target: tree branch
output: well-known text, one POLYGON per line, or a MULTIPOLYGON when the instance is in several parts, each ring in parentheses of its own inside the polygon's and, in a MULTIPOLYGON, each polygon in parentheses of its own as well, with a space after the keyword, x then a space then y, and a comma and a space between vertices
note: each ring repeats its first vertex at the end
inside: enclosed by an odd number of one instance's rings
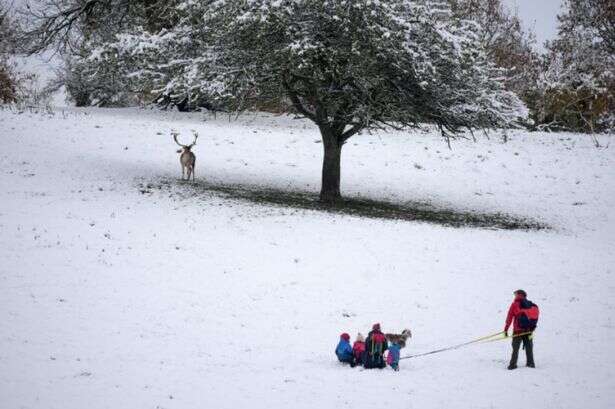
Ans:
POLYGON ((286 90, 287 94, 290 99, 292 103, 294 108, 302 115, 306 117, 314 122, 318 124, 317 118, 315 113, 311 112, 304 106, 296 92, 292 88, 286 81, 283 86, 286 90))
POLYGON ((341 134, 340 139, 340 143, 344 143, 350 138, 362 130, 365 127, 361 124, 356 124, 341 134))

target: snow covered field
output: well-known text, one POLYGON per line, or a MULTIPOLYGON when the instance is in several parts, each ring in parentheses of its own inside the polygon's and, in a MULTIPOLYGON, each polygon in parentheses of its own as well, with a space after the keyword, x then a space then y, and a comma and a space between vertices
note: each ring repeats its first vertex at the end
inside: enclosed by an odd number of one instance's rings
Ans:
MULTIPOLYGON (((595 149, 588 135, 512 133, 506 145, 497 138, 455 142, 451 152, 437 134, 416 132, 364 135, 351 139, 343 151, 343 193, 390 200, 428 202, 437 207, 498 212, 537 219, 554 227, 544 231, 511 231, 447 227, 434 224, 369 219, 255 204, 210 193, 195 197, 179 182, 165 191, 140 187, 179 178, 180 168, 169 130, 178 129, 187 140, 191 128, 199 131, 196 174, 199 181, 318 191, 322 145, 311 123, 266 115, 246 115, 237 120, 144 110, 72 110, 46 114, 0 112, 0 407, 52 409, 111 408, 372 408, 611 408, 615 400, 615 176, 615 149, 595 149), (402 354, 420 353, 502 330, 512 291, 522 287, 541 308, 541 320, 535 339, 536 370, 526 369, 522 352, 518 371, 505 370, 510 351, 508 340, 402 361, 401 372, 351 369, 337 363, 332 353, 341 331, 365 333, 377 321, 386 332, 412 328, 414 337, 402 354)), ((613 137, 602 136, 601 143, 613 145, 613 137)))

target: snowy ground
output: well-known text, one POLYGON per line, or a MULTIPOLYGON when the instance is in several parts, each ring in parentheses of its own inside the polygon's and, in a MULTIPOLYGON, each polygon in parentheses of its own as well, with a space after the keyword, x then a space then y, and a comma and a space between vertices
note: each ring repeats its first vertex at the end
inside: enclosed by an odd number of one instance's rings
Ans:
POLYGON ((232 183, 317 191, 322 146, 314 127, 305 122, 263 115, 242 117, 238 120, 142 110, 67 110, 50 115, 0 113, 0 408, 115 408, 365 408, 383 405, 388 408, 608 408, 615 402, 615 218, 615 149, 595 149, 587 135, 513 133, 507 145, 495 138, 455 142, 451 152, 436 134, 406 133, 363 135, 352 139, 343 152, 343 188, 345 193, 399 201, 421 201, 444 207, 507 213, 535 218, 555 228, 547 231, 509 231, 446 227, 433 224, 378 220, 258 205, 209 194, 193 198, 180 183, 169 191, 140 192, 139 185, 177 178, 180 168, 168 131, 198 129, 197 178, 213 183, 232 183), (401 372, 350 369, 337 364, 332 353, 340 332, 365 332, 377 320, 388 332, 410 327, 415 335, 404 354, 418 353, 500 331, 514 289, 525 288, 543 312, 535 341, 537 369, 505 370, 510 350, 509 342, 497 342, 401 362, 401 372))

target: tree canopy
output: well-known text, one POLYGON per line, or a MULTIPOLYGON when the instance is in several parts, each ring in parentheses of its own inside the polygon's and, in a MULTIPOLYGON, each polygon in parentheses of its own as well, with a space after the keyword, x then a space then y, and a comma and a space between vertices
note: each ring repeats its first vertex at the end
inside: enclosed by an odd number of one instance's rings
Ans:
POLYGON ((543 109, 545 120, 560 128, 585 131, 592 133, 604 130, 615 129, 615 0, 576 0, 565 2, 563 12, 558 16, 559 26, 557 38, 547 45, 546 67, 540 84, 543 94, 543 109))
MULTIPOLYGON (((94 67, 94 75, 105 69, 125 79, 124 83, 161 101, 179 106, 212 106, 230 110, 243 110, 273 104, 279 109, 313 121, 320 130, 324 148, 323 178, 321 200, 331 202, 340 199, 340 158, 342 145, 351 137, 364 130, 418 127, 426 123, 436 125, 448 139, 465 129, 508 127, 527 119, 527 109, 517 96, 504 86, 505 71, 495 65, 489 56, 478 24, 452 12, 448 0, 325 0, 219 0, 207 1, 175 0, 163 24, 150 22, 145 0, 130 6, 139 12, 118 23, 119 30, 105 31, 104 35, 84 35, 82 45, 85 52, 76 61, 86 67, 94 67)), ((123 0, 90 0, 82 7, 95 7, 123 0)), ((79 74, 87 76, 89 71, 83 69, 79 74)))

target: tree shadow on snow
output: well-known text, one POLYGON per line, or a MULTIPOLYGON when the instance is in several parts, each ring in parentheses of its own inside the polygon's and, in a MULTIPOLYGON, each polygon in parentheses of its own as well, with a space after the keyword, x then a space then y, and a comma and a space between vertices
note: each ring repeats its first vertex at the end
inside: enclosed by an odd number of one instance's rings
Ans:
POLYGON ((517 230, 538 230, 551 229, 548 225, 531 219, 500 213, 487 213, 475 211, 463 211, 451 208, 440 208, 427 203, 410 202, 400 203, 395 203, 358 197, 349 197, 334 205, 330 205, 319 202, 318 195, 309 192, 291 191, 262 186, 201 182, 192 183, 173 179, 162 179, 155 182, 139 185, 140 192, 147 195, 155 190, 165 191, 171 195, 184 198, 189 197, 201 197, 205 195, 212 195, 222 198, 239 200, 267 206, 316 211, 376 219, 428 222, 451 227, 470 227, 490 229, 517 230))

